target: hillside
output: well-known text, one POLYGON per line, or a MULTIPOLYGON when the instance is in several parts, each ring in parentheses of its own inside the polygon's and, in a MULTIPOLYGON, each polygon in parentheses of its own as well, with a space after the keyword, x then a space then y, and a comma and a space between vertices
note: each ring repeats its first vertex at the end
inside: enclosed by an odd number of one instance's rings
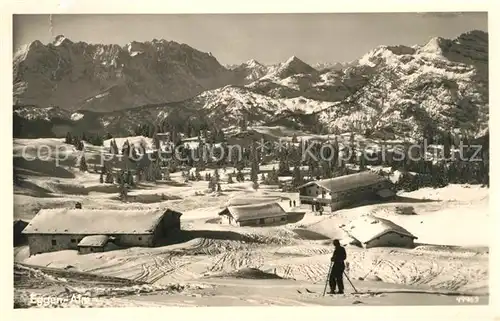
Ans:
POLYGON ((143 43, 134 43, 124 47, 73 43, 64 38, 46 46, 35 42, 26 51, 16 54, 14 61, 15 137, 37 137, 46 133, 61 136, 68 127, 117 135, 128 135, 137 124, 167 122, 180 123, 191 122, 219 128, 236 125, 244 119, 248 125, 278 125, 318 133, 334 133, 354 130, 367 135, 373 135, 381 132, 393 137, 421 138, 424 134, 459 128, 470 136, 476 136, 485 131, 489 121, 488 80, 488 34, 481 31, 471 31, 453 39, 434 38, 425 44, 413 46, 380 46, 341 69, 336 67, 316 69, 294 56, 282 63, 272 66, 265 66, 253 60, 226 70, 214 57, 187 46, 161 40, 143 43), (97 90, 96 83, 110 85, 97 90), (48 75, 44 77, 38 76, 40 70, 48 75), (65 57, 62 66, 59 57, 65 57))

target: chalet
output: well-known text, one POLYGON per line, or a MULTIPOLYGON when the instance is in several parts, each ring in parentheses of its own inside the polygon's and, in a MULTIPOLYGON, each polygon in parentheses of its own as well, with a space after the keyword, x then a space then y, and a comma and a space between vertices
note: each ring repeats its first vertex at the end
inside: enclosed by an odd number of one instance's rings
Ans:
POLYGON ((301 203, 312 204, 318 203, 323 206, 329 206, 333 212, 356 202, 379 198, 386 199, 395 195, 392 182, 382 176, 370 171, 365 171, 359 173, 342 176, 334 178, 314 181, 309 182, 299 187, 299 195, 301 203))
POLYGON ((392 247, 413 248, 416 237, 405 229, 389 220, 380 218, 370 215, 366 215, 350 222, 345 228, 346 232, 364 248, 379 247, 392 247))
POLYGON ((234 206, 232 205, 227 207, 218 214, 221 216, 221 223, 226 224, 242 226, 263 226, 285 224, 287 221, 287 214, 283 208, 276 202, 269 202, 267 203, 253 204, 234 206))
POLYGON ((168 209, 136 210, 73 209, 41 209, 22 232, 26 235, 31 255, 40 253, 71 249, 77 250, 80 246, 85 248, 90 241, 90 246, 99 247, 96 242, 96 238, 91 238, 83 242, 84 238, 88 236, 101 235, 112 237, 116 246, 127 247, 133 246, 142 247, 152 247, 167 236, 172 231, 179 230, 181 213, 168 209))

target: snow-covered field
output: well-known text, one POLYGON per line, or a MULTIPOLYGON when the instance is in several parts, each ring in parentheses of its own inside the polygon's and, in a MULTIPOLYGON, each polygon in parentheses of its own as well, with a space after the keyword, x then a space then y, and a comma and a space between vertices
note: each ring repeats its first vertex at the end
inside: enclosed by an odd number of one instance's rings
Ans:
MULTIPOLYGON (((297 200, 298 194, 281 192, 274 187, 263 185, 256 191, 251 188, 251 182, 225 184, 232 167, 221 173, 222 193, 215 194, 207 191, 208 181, 183 182, 179 172, 172 175, 173 183, 163 182, 145 184, 129 193, 133 200, 127 204, 118 201, 116 187, 100 183, 98 173, 83 173, 67 166, 58 171, 28 169, 22 172, 23 186, 16 188, 14 198, 14 218, 31 219, 40 208, 73 207, 77 200, 86 208, 139 208, 168 207, 182 212, 182 227, 190 236, 186 242, 155 248, 133 248, 81 255, 71 250, 28 256, 27 246, 15 248, 14 260, 32 267, 64 268, 69 276, 53 278, 37 274, 38 279, 50 279, 51 285, 40 288, 33 284, 16 289, 16 295, 23 300, 29 292, 60 293, 63 288, 68 293, 83 293, 100 299, 86 306, 151 306, 174 305, 180 306, 245 305, 340 305, 361 303, 375 305, 456 304, 455 293, 469 294, 479 296, 478 303, 487 304, 489 291, 488 287, 489 231, 488 189, 476 186, 452 185, 438 189, 424 189, 400 195, 405 205, 413 206, 417 215, 400 215, 396 213, 396 203, 377 204, 338 211, 333 215, 315 216, 308 205, 300 206, 307 213, 300 222, 274 227, 231 227, 216 223, 218 212, 231 197, 281 195, 297 200), (340 226, 366 213, 392 220, 418 237, 415 249, 387 248, 363 249, 346 244, 349 266, 347 273, 359 293, 355 294, 349 282, 345 281, 347 295, 334 298, 321 296, 329 267, 333 238, 349 239, 340 226), (69 286, 72 271, 82 271, 104 276, 123 278, 145 283, 145 289, 119 290, 120 286, 114 285, 96 294, 96 283, 85 282, 69 286), (177 285, 172 292, 172 284, 177 285)), ((14 155, 20 156, 21 146, 43 144, 56 147, 62 140, 41 139, 37 140, 14 140, 14 155)), ((86 153, 96 153, 99 148, 87 145, 86 153)), ((54 160, 39 165, 45 166, 54 160)))

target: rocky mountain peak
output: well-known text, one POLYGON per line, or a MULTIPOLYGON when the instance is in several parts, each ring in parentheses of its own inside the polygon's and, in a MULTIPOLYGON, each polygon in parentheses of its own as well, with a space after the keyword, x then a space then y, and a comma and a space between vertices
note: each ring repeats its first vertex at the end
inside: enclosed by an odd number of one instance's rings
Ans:
POLYGON ((274 76, 281 78, 286 78, 298 74, 306 74, 318 72, 315 69, 297 57, 295 56, 291 56, 275 71, 274 76))
POLYGON ((119 110, 143 105, 183 100, 209 89, 217 88, 232 82, 232 75, 212 55, 197 50, 185 44, 165 40, 146 42, 133 41, 124 46, 113 44, 90 44, 83 42, 74 43, 63 35, 59 35, 50 43, 46 45, 37 40, 14 54, 14 99, 17 104, 46 106, 53 105, 70 110, 85 109, 100 111, 119 110))
POLYGON ((67 45, 71 45, 74 43, 69 39, 67 38, 63 35, 59 35, 57 36, 56 36, 54 41, 51 43, 55 46, 67 45))

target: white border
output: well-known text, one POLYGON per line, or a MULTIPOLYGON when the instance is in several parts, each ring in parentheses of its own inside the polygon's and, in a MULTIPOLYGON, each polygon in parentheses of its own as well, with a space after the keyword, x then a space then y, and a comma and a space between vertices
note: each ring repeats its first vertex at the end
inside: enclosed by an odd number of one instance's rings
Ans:
MULTIPOLYGON (((500 67, 496 57, 500 57, 497 40, 493 37, 498 33, 495 1, 474 0, 422 0, 418 1, 388 0, 356 0, 335 2, 326 0, 291 1, 267 0, 238 1, 202 0, 162 0, 158 1, 146 0, 135 1, 129 0, 75 0, 55 1, 39 0, 0 1, 0 11, 2 27, 2 66, 1 87, 2 111, 5 117, 0 117, 3 132, 0 138, 5 149, 12 153, 12 111, 12 14, 27 13, 215 13, 283 13, 332 12, 429 12, 488 11, 489 15, 490 85, 491 122, 495 122, 500 105, 496 94, 498 90, 497 74, 500 67)), ((3 285, 1 295, 2 319, 30 320, 70 320, 109 319, 131 320, 177 318, 184 320, 193 319, 242 320, 246 319, 333 320, 341 316, 342 321, 351 320, 405 320, 442 319, 459 320, 465 319, 480 320, 489 320, 500 317, 500 308, 495 308, 493 302, 498 303, 497 288, 498 282, 496 270, 499 271, 496 248, 498 243, 496 209, 498 209, 498 198, 491 197, 491 230, 492 242, 490 252, 490 306, 479 307, 475 306, 403 307, 399 306, 377 307, 293 307, 181 308, 149 308, 149 312, 139 308, 111 309, 107 308, 75 310, 71 309, 45 309, 13 310, 12 263, 12 243, 11 214, 4 211, 1 237, 3 246, 1 284, 3 285)), ((12 209, 12 159, 10 155, 1 159, 2 181, 3 209, 12 209)), ((496 162, 491 162, 491 194, 496 195, 497 184, 494 179, 497 169, 496 162)), ((490 159, 496 159, 497 150, 493 139, 490 159)), ((489 126, 493 137, 497 137, 495 126, 489 126)))

